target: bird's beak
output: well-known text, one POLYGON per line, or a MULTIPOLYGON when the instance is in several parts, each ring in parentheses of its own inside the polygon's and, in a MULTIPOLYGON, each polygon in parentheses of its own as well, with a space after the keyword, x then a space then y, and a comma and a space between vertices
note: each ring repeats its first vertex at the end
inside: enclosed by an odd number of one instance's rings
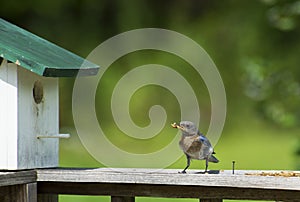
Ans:
POLYGON ((175 122, 176 123, 172 123, 171 125, 174 129, 175 128, 183 130, 184 128, 183 127, 179 125, 175 122))

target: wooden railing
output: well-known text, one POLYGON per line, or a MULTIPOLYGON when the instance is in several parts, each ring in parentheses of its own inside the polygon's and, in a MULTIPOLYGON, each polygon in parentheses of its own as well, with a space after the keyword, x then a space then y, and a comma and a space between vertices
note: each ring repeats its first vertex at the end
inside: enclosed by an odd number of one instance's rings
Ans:
MULTIPOLYGON (((300 201, 300 177, 274 176, 264 176, 256 175, 262 171, 235 171, 235 175, 228 171, 212 171, 208 174, 197 173, 193 170, 189 170, 189 174, 179 174, 178 170, 170 169, 159 170, 147 169, 114 169, 110 168, 86 169, 80 169, 56 168, 54 169, 42 169, 25 171, 7 172, 0 172, 0 201, 45 202, 53 202, 58 201, 58 194, 91 195, 106 195, 111 196, 111 202, 125 202, 134 201, 137 196, 152 197, 185 198, 197 198, 203 201, 219 202, 223 199, 256 200, 291 201, 300 201)), ((272 173, 280 171, 263 171, 272 173)))

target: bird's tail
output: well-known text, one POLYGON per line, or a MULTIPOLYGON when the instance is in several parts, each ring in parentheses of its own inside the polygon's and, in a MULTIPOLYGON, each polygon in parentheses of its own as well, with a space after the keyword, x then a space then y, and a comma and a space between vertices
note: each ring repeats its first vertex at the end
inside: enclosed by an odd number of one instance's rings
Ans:
POLYGON ((217 163, 220 161, 213 155, 211 155, 208 160, 210 162, 217 163))

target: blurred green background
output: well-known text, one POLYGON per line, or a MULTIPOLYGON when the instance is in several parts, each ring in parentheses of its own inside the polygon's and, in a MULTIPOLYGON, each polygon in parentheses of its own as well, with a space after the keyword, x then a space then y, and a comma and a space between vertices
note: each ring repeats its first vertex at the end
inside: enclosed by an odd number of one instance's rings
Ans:
MULTIPOLYGON (((215 148, 220 164, 210 164, 210 169, 231 169, 231 161, 235 160, 237 169, 274 169, 300 170, 300 67, 300 0, 260 0, 246 1, 230 0, 226 1, 208 0, 181 0, 149 1, 133 0, 129 1, 91 0, 29 0, 27 1, 4 1, 0 8, 1 17, 85 58, 94 48, 107 39, 125 31, 139 28, 154 27, 174 30, 187 36, 199 43, 209 54, 218 68, 223 79, 227 96, 227 117, 223 133, 215 148)), ((136 92, 132 98, 130 105, 130 111, 133 121, 140 126, 149 125, 148 109, 154 105, 163 105, 168 115, 166 127, 157 137, 137 142, 121 133, 113 122, 109 104, 112 91, 117 81, 130 70, 140 65, 155 63, 169 66, 177 70, 190 80, 199 100, 199 106, 201 110, 201 130, 205 133, 208 127, 210 118, 210 102, 208 93, 201 78, 197 78, 189 65, 173 55, 157 51, 139 51, 125 56, 114 63, 106 74, 97 93, 96 108, 100 124, 107 132, 108 138, 125 151, 137 153, 145 153, 158 150, 168 143, 176 132, 169 127, 169 122, 178 121, 180 115, 174 95, 165 89, 157 86, 147 86, 136 92)), ((60 142, 60 165, 70 167, 102 167, 102 165, 91 157, 81 144, 75 130, 72 115, 72 91, 74 78, 61 78, 60 83, 60 132, 72 133, 72 138, 60 142)), ((109 201, 109 197, 60 196, 60 201, 109 201)), ((172 164, 168 168, 182 169, 185 165, 185 156, 172 164)), ((204 169, 203 162, 193 160, 191 169, 204 169)), ((137 198, 137 201, 174 201, 174 199, 137 198)), ((179 201, 199 201, 190 199, 175 199, 179 201)))

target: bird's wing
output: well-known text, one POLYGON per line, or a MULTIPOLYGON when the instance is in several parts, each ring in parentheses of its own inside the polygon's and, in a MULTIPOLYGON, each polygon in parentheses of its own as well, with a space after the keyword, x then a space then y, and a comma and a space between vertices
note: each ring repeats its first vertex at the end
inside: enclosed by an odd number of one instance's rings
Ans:
MULTIPOLYGON (((202 143, 203 144, 209 147, 212 147, 210 142, 207 138, 207 137, 201 134, 199 137, 199 139, 202 143)), ((213 150, 213 153, 211 154, 216 154, 213 150)))
POLYGON ((199 141, 204 145, 205 145, 205 146, 210 148, 211 147, 212 149, 212 146, 210 142, 207 137, 201 134, 199 137, 199 141))

